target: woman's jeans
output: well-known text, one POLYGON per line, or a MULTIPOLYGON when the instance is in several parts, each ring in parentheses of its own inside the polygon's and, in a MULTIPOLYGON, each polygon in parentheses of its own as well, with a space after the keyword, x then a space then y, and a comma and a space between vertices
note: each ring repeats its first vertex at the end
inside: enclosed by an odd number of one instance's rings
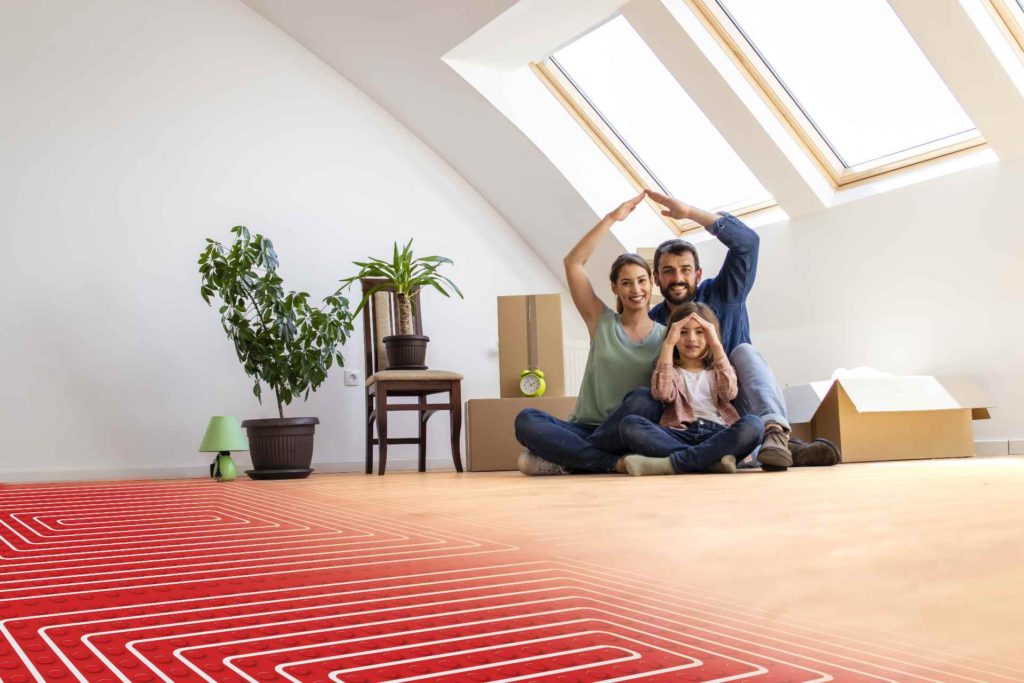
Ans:
POLYGON ((628 450, 650 457, 668 457, 675 473, 706 472, 710 465, 721 460, 724 455, 734 455, 739 462, 762 442, 763 426, 761 419, 754 415, 747 415, 731 426, 727 427, 712 421, 701 419, 695 421, 684 430, 662 427, 647 418, 633 415, 624 417, 620 424, 620 434, 622 442, 628 450))
POLYGON ((562 421, 538 409, 526 408, 518 414, 515 421, 516 439, 532 453, 548 461, 562 466, 574 472, 589 472, 604 473, 613 472, 620 456, 628 452, 620 437, 620 424, 626 416, 639 416, 655 422, 660 420, 663 408, 662 404, 654 399, 649 388, 641 387, 629 392, 617 409, 598 425, 562 421))

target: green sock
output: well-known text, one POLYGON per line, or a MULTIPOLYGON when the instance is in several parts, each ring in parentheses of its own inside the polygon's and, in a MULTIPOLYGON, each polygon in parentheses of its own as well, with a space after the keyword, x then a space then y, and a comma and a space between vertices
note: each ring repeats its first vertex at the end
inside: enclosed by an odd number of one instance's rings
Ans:
POLYGON ((724 455, 719 462, 714 463, 709 466, 707 471, 710 473, 736 473, 737 471, 735 455, 724 455))
POLYGON ((629 455, 624 458, 628 473, 633 476, 662 475, 675 474, 669 458, 662 458, 648 457, 640 455, 629 455))

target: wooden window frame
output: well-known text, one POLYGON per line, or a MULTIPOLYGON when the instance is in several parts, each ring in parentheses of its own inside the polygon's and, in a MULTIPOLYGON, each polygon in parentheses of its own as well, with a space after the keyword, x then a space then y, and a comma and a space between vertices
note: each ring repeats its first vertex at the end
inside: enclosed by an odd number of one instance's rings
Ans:
POLYGON ((1024 18, 1024 9, 1014 0, 981 0, 983 4, 995 21, 1000 30, 1013 46, 1018 56, 1024 62, 1024 18), (1016 5, 1016 9, 1011 8, 1011 4, 1016 5))
MULTIPOLYGON (((530 64, 532 70, 584 131, 638 192, 645 190, 665 191, 664 187, 638 157, 602 117, 579 89, 550 59, 530 64)), ((663 207, 647 197, 646 202, 672 231, 675 235, 680 236, 704 230, 703 226, 693 221, 680 221, 661 214, 663 207)), ((715 207, 713 211, 726 211, 738 217, 743 216, 748 218, 779 206, 775 200, 770 200, 751 204, 715 207)))
POLYGON ((716 39, 764 101, 835 190, 843 189, 973 151, 987 148, 987 144, 977 131, 964 133, 917 147, 920 151, 907 158, 898 153, 847 168, 824 137, 788 91, 780 79, 716 0, 680 0, 688 5, 712 36, 716 39))

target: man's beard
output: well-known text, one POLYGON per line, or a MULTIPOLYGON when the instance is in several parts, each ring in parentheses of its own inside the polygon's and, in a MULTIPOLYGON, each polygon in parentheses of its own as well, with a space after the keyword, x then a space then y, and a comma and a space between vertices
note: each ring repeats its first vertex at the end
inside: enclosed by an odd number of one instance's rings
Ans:
POLYGON ((660 287, 661 293, 665 300, 672 306, 678 306, 689 301, 693 300, 696 292, 684 283, 674 283, 670 287, 660 287), (671 287, 682 284, 683 289, 680 296, 673 296, 671 293, 671 287))

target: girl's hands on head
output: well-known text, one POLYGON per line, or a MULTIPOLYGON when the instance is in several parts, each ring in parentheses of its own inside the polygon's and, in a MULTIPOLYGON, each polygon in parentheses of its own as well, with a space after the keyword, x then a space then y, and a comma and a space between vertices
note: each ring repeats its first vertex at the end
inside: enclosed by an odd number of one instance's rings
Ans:
POLYGON ((685 319, 674 322, 668 329, 663 344, 665 347, 674 348, 678 342, 681 336, 682 327, 686 320, 685 319))
POLYGON ((703 328, 705 338, 709 346, 714 350, 723 351, 722 345, 715 325, 695 313, 693 313, 684 320, 692 320, 703 328))
POLYGON ((640 194, 622 203, 614 210, 608 214, 608 217, 616 221, 624 221, 628 216, 639 204, 645 198, 645 193, 641 192, 640 194))

